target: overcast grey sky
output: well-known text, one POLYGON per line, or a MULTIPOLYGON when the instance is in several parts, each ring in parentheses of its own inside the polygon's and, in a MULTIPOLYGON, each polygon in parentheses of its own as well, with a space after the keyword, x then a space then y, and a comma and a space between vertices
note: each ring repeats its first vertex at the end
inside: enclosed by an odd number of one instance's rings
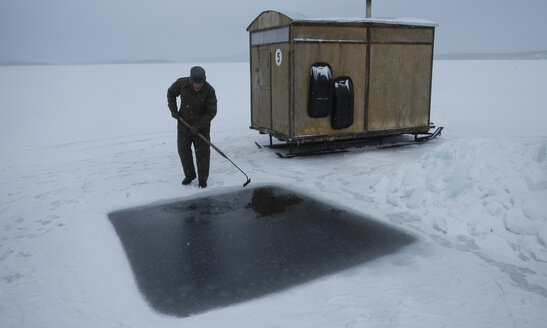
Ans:
MULTIPOLYGON (((263 11, 271 9, 283 12, 295 12, 311 17, 352 17, 365 16, 365 0, 199 0, 195 1, 173 0, 0 0, 0 62, 17 61, 26 61, 56 63, 73 63, 95 61, 161 59, 179 61, 191 59, 231 56, 248 53, 248 36, 246 29, 250 22, 263 11)), ((429 19, 438 23, 435 50, 436 54, 459 53, 499 53, 547 50, 547 0, 372 0, 372 17, 416 17, 429 19)))

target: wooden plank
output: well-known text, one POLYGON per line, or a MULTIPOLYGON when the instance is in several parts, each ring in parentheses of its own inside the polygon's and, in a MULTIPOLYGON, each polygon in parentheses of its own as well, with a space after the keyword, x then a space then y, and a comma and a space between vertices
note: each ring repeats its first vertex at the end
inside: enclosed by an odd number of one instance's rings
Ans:
POLYGON ((367 36, 366 28, 360 27, 343 27, 321 26, 294 26, 294 37, 295 41, 306 40, 342 41, 357 41, 366 42, 367 36))
POLYGON ((259 107, 259 78, 258 53, 258 48, 250 48, 250 54, 251 86, 250 84, 251 90, 251 124, 259 127, 259 111, 258 113, 259 107))
POLYGON ((429 126, 432 59, 432 45, 393 45, 371 44, 369 105, 368 112, 368 131, 375 131, 429 126))
POLYGON ((270 46, 271 66, 271 81, 272 121, 272 130, 279 132, 286 135, 290 135, 290 119, 289 115, 290 105, 290 89, 291 83, 289 74, 291 57, 290 59, 290 44, 279 44, 270 46))
POLYGON ((271 90, 270 85, 271 81, 270 68, 271 70, 270 51, 269 47, 261 47, 258 51, 258 70, 257 74, 258 100, 258 123, 260 127, 271 129, 271 90))
POLYGON ((405 28, 402 27, 398 28, 370 28, 371 36, 371 43, 433 43, 433 28, 405 28))
POLYGON ((315 63, 322 62, 330 63, 333 73, 336 68, 332 66, 332 61, 338 54, 339 45, 329 44, 303 43, 294 45, 295 76, 293 89, 294 91, 294 108, 293 112, 294 118, 294 136, 325 134, 324 133, 330 126, 330 115, 323 118, 310 118, 307 111, 308 107, 310 66, 315 63))

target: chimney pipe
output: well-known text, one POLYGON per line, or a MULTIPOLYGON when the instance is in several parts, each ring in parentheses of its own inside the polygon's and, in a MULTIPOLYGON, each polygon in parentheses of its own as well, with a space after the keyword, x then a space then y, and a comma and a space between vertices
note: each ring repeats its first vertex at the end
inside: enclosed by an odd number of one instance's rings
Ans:
POLYGON ((372 0, 366 0, 366 18, 370 18, 371 16, 371 4, 372 0))

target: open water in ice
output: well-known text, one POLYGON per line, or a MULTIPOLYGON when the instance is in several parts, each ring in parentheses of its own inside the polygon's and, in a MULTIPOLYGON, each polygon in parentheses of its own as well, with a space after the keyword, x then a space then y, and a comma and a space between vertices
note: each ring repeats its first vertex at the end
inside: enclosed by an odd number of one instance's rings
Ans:
POLYGON ((248 300, 286 289, 320 277, 363 264, 378 257, 392 253, 414 241, 412 236, 371 219, 333 206, 301 194, 275 186, 264 186, 198 198, 174 201, 117 211, 109 214, 109 218, 114 226, 126 252, 138 285, 143 295, 155 310, 169 315, 186 316, 248 300))

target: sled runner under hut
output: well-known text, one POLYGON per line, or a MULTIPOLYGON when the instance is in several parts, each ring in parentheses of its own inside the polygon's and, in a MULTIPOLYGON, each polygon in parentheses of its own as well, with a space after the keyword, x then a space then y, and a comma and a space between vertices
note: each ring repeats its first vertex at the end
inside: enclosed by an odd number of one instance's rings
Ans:
POLYGON ((435 127, 430 121, 433 54, 435 22, 418 19, 381 19, 371 18, 349 19, 331 19, 307 18, 294 15, 289 16, 275 11, 264 11, 246 28, 250 35, 251 128, 270 136, 270 147, 288 147, 288 153, 277 155, 286 156, 333 151, 375 142, 384 147, 426 142, 440 134, 442 127, 431 133, 435 127), (413 139, 391 143, 385 138, 405 134, 415 135, 413 139), (274 145, 271 137, 283 142, 274 145))

